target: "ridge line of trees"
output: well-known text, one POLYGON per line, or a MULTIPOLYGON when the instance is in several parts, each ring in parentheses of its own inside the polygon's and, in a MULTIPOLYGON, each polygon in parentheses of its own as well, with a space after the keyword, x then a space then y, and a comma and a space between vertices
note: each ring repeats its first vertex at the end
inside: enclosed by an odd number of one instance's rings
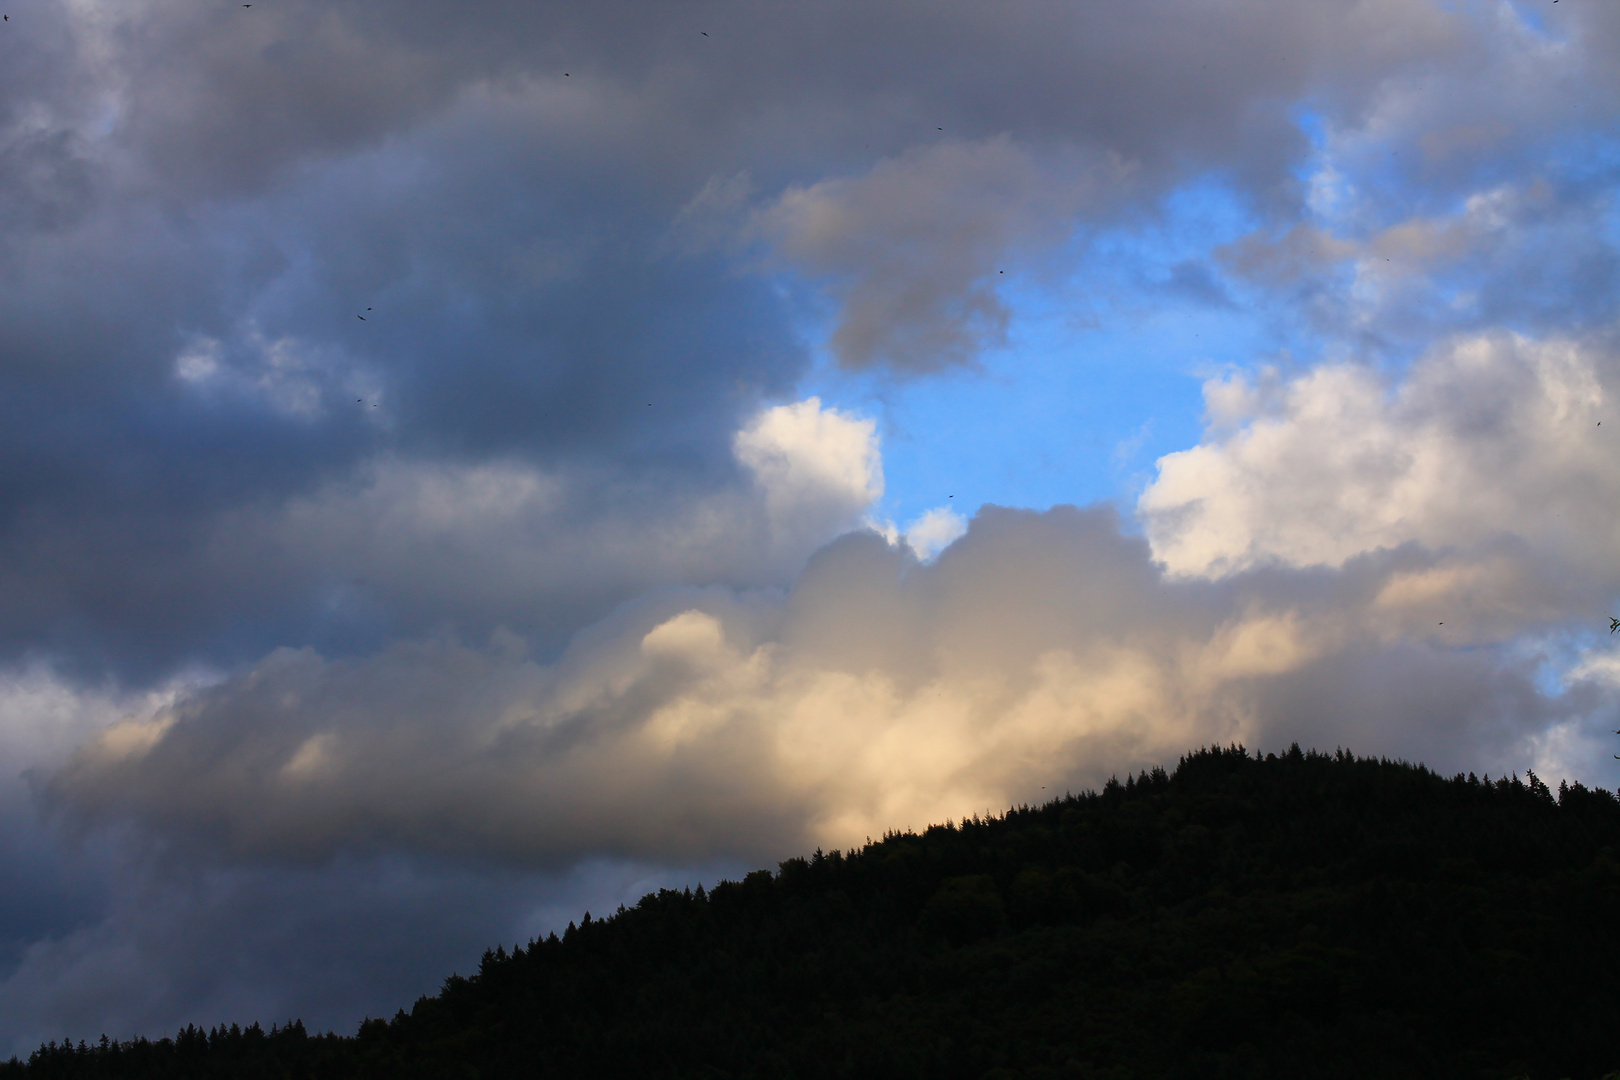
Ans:
POLYGON ((1400 760, 1300 750, 1260 755, 1234 744, 1185 754, 1172 772, 1157 767, 1078 793, 801 857, 704 889, 664 890, 507 950, 503 943, 393 1019, 367 1018, 353 1036, 309 1035, 297 1021, 270 1030, 189 1027, 174 1040, 49 1044, 0 1068, 0 1080, 45 1077, 359 1077, 522 1076, 1052 1078, 1362 1076, 1596 1080, 1620 1066, 1620 799, 1607 790, 1562 782, 1556 793, 1535 774, 1447 776, 1400 760))

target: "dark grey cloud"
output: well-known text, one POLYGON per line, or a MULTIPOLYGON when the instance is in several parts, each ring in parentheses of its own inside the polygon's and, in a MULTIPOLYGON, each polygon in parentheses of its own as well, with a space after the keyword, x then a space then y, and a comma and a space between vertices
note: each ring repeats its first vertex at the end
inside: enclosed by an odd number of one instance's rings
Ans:
POLYGON ((516 870, 477 860, 443 860, 403 850, 292 866, 191 857, 172 839, 126 826, 68 835, 39 818, 28 788, 53 772, 73 744, 123 717, 140 717, 200 687, 194 682, 142 694, 76 686, 41 664, 20 672, 0 672, 0 853, 8 876, 0 907, 0 1056, 26 1055, 44 1039, 161 1036, 189 1023, 272 1023, 300 1016, 312 1028, 351 1031, 363 1016, 385 1016, 436 990, 446 974, 473 971, 484 948, 560 931, 586 909, 601 914, 659 887, 683 887, 739 875, 746 868, 726 860, 693 866, 590 858, 555 874, 516 870))
POLYGON ((9 885, 0 899, 0 971, 12 971, 36 942, 66 933, 94 920, 107 907, 110 885, 94 859, 63 858, 63 835, 52 829, 39 829, 35 809, 26 786, 9 777, 0 790, 0 820, 6 827, 0 839, 0 865, 5 865, 9 885))
POLYGON ((1155 284, 1168 293, 1185 297, 1211 307, 1231 310, 1236 307, 1229 293, 1209 266, 1194 260, 1182 260, 1172 266, 1166 280, 1155 284))
POLYGON ((275 576, 276 565, 234 563, 211 543, 228 521, 311 490, 384 454, 467 462, 518 456, 537 464, 631 474, 621 497, 632 500, 657 475, 666 497, 737 485, 728 440, 765 394, 781 394, 802 355, 758 281, 731 278, 652 254, 647 244, 580 238, 580 230, 607 229, 619 206, 529 208, 530 221, 490 219, 482 239, 442 227, 459 199, 481 200, 480 187, 439 192, 427 204, 368 208, 366 229, 300 249, 299 230, 316 233, 365 201, 385 162, 335 196, 337 209, 263 205, 227 217, 226 236, 246 237, 246 255, 200 253, 231 285, 254 294, 243 310, 207 309, 186 294, 210 266, 163 267, 167 236, 145 233, 72 255, 64 267, 40 258, 0 315, 11 325, 1 453, 10 477, 0 515, 10 597, 0 628, 12 652, 46 646, 133 674, 199 654, 227 663, 299 636, 319 615, 321 576, 275 576), (135 254, 124 243, 154 252, 149 264, 108 283, 87 262, 135 254), (557 225, 560 266, 521 278, 513 267, 548 241, 548 222, 557 225))
POLYGON ((601 146, 633 133, 638 162, 735 169, 740 156, 778 168, 825 168, 829 149, 860 158, 856 147, 886 152, 927 141, 941 127, 954 138, 1064 139, 1101 145, 1161 168, 1199 157, 1248 172, 1264 185, 1276 182, 1296 144, 1285 111, 1304 92, 1323 86, 1348 104, 1396 65, 1449 60, 1480 41, 1480 27, 1462 14, 1391 4, 1318 3, 1279 11, 1258 3, 1179 4, 1161 1, 1122 10, 1034 2, 996 10, 958 2, 917 10, 842 3, 748 9, 728 4, 644 5, 489 4, 474 14, 423 3, 277 4, 260 14, 174 3, 144 3, 82 21, 75 41, 82 64, 101 73, 90 86, 118 91, 129 144, 140 149, 144 168, 203 190, 251 186, 292 161, 353 148, 415 123, 470 87, 543 83, 581 142, 601 146))
POLYGON ((660 887, 687 887, 740 873, 733 867, 670 868, 598 861, 557 876, 428 864, 396 857, 348 860, 323 868, 204 867, 136 856, 119 865, 111 875, 115 898, 75 925, 36 940, 0 974, 0 1010, 6 1018, 0 1053, 26 1055, 47 1039, 170 1035, 185 1024, 265 1024, 301 1018, 311 1030, 351 1033, 364 1016, 385 1017, 438 989, 447 974, 474 972, 484 949, 557 932, 588 909, 601 915, 660 887))

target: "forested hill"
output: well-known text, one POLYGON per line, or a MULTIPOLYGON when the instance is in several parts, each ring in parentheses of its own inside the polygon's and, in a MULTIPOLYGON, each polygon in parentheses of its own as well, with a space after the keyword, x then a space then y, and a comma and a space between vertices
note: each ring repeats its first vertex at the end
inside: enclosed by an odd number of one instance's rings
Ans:
POLYGON ((942 1078, 1173 1077, 1597 1078, 1620 1067, 1620 811, 1614 795, 1577 786, 1553 793, 1538 781, 1445 778, 1417 765, 1292 750, 1261 759, 1236 748, 1194 752, 1176 767, 998 817, 888 836, 858 851, 801 857, 706 892, 662 891, 603 920, 586 917, 564 935, 486 954, 475 975, 448 978, 441 993, 349 1037, 307 1035, 301 1027, 189 1030, 173 1040, 51 1046, 0 1070, 0 1077, 824 1077, 942 1078))

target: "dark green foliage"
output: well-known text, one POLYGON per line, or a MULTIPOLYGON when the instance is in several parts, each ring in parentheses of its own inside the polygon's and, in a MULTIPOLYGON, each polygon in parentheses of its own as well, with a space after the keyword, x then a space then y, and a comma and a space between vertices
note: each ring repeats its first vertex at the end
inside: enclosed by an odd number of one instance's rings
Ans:
POLYGON ((946 878, 923 906, 916 922, 917 929, 924 939, 942 940, 952 945, 962 945, 1004 932, 1007 926, 1004 905, 994 879, 988 873, 946 878))
POLYGON ((1189 754, 1171 776, 1159 770, 1035 808, 887 837, 857 852, 816 854, 704 891, 660 891, 602 921, 587 916, 562 936, 486 953, 475 975, 449 978, 440 993, 387 1021, 367 1020, 354 1038, 307 1037, 303 1030, 184 1032, 174 1041, 43 1047, 26 1063, 0 1066, 0 1080, 51 1077, 774 1077, 995 1078, 1264 1077, 1579 1078, 1593 1080, 1620 1065, 1620 803, 1608 792, 1514 780, 1445 779, 1420 766, 1298 751, 1258 760, 1237 747, 1189 754))

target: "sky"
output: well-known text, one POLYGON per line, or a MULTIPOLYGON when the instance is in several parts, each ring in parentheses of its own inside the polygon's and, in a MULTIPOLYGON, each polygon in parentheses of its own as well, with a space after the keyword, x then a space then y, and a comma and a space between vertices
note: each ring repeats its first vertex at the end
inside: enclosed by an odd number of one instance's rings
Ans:
POLYGON ((287 1020, 343 1031, 409 1004, 495 944, 525 941, 658 888, 711 882, 792 856, 1080 790, 1210 744, 1337 747, 1463 772, 1620 786, 1620 636, 1620 339, 1620 7, 1595 0, 1222 0, 714 3, 373 0, 12 0, 0 36, 0 1055, 56 1038, 159 1036, 183 1025, 287 1020))

